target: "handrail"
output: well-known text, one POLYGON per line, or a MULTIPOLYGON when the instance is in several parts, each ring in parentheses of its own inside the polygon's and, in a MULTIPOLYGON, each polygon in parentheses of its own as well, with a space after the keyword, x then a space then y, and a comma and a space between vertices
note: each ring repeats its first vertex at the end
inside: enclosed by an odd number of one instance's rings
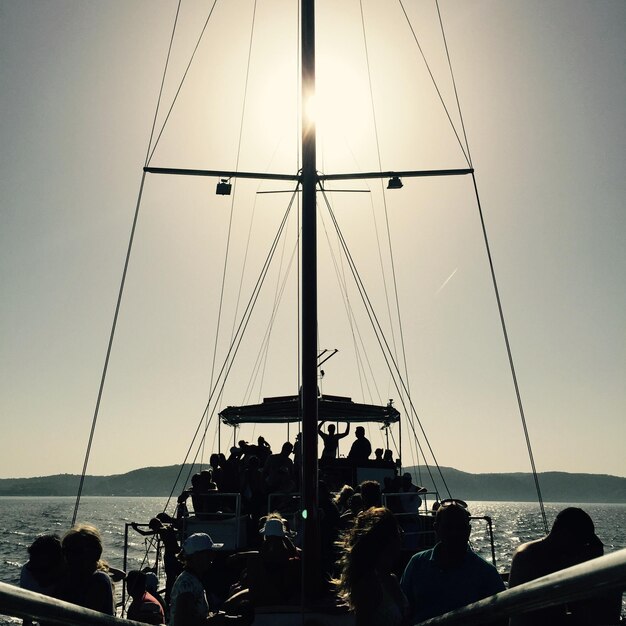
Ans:
POLYGON ((60 624, 74 624, 80 626, 146 626, 140 622, 118 618, 24 589, 0 582, 0 614, 26 619, 31 619, 60 624))
MULTIPOLYGON (((471 626, 520 614, 604 593, 608 591, 626 588, 626 548, 614 553, 562 570, 495 595, 449 613, 420 622, 418 626, 452 626, 456 625, 471 626)), ((4 583, 0 583, 0 614, 64 624, 76 624, 82 626, 141 626, 138 622, 113 617, 4 583)))
POLYGON ((626 548, 618 551, 545 576, 489 597, 467 606, 436 617, 419 622, 419 626, 452 626, 456 625, 471 626, 540 609, 563 604, 569 601, 581 599, 601 594, 607 591, 626 588, 626 548))

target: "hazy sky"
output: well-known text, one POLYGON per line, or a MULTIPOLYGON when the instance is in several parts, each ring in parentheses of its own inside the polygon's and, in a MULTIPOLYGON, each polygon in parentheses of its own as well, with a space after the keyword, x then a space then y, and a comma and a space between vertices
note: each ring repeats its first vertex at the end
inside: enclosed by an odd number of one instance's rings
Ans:
MULTIPOLYGON (((441 1, 441 8, 538 470, 626 474, 626 210, 626 4, 622 1, 441 1)), ((81 472, 176 5, 175 1, 0 0, 0 420, 0 478, 81 472)), ((149 465, 171 465, 183 460, 230 339, 290 195, 257 195, 256 190, 289 189, 289 185, 239 181, 231 198, 214 195, 216 179, 148 177, 88 473, 110 475, 149 465), (212 361, 232 200, 232 237, 215 366, 212 361)), ((332 194, 333 208, 386 332, 393 323, 395 344, 399 346, 398 320, 387 312, 386 297, 394 301, 387 240, 392 244, 412 400, 440 464, 472 472, 528 471, 529 466, 470 178, 450 179, 405 179, 403 190, 386 192, 386 217, 379 184, 351 183, 372 193, 332 194)), ((370 98, 358 1, 319 2, 318 52, 319 169, 329 172, 465 167, 465 162, 397 3, 362 0, 372 85, 370 98)), ((293 0, 258 1, 247 90, 246 71, 253 2, 220 0, 151 163, 163 167, 218 168, 295 173, 297 166, 296 12, 293 0)), ((220 406, 297 393, 294 214, 220 401, 220 406), (285 287, 258 376, 253 374, 274 302, 281 291, 285 287)), ((369 402, 401 401, 381 363, 353 285, 346 305, 337 276, 350 281, 326 208, 320 207, 320 347, 340 350, 324 367, 323 391, 369 402), (369 352, 363 373, 355 360, 358 332, 369 352), (346 309, 355 311, 350 327, 346 309)), ((212 3, 184 1, 157 127, 161 125, 212 3)), ((433 4, 404 0, 407 10, 454 120, 458 121, 433 4)), ((243 428, 237 439, 265 434, 276 448, 288 434, 278 427, 263 431, 243 428)), ((417 461, 406 425, 402 432, 404 464, 417 461)), ((374 448, 385 444, 376 427, 368 432, 374 448)), ((207 453, 214 445, 215 419, 208 428, 207 453)), ((222 448, 230 446, 232 431, 222 428, 222 448)))

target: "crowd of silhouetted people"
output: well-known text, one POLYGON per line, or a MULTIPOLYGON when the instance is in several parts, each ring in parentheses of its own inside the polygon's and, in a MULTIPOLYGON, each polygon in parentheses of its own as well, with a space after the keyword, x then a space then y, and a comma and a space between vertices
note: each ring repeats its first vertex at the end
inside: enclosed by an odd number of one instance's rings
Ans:
MULTIPOLYGON (((300 441, 284 444, 276 454, 262 436, 254 446, 242 440, 228 455, 212 454, 209 468, 194 475, 179 498, 174 516, 162 512, 145 524, 131 524, 138 533, 158 539, 163 555, 164 585, 150 567, 125 573, 111 567, 102 559, 102 541, 98 529, 88 524, 77 524, 61 537, 52 534, 39 536, 28 549, 29 559, 21 570, 21 587, 110 615, 116 615, 115 583, 125 579, 127 602, 125 617, 144 623, 186 626, 253 623, 257 608, 301 604, 303 544, 299 502, 294 507, 290 497, 297 497, 301 458, 300 441), (183 533, 189 516, 200 522, 236 515, 248 520, 248 551, 231 553, 204 532, 183 533), (278 495, 275 507, 268 505, 268 494, 278 495)), ((310 593, 347 607, 354 615, 356 626, 408 626, 477 601, 506 589, 498 570, 475 553, 469 545, 471 515, 463 500, 442 500, 426 511, 419 494, 425 491, 406 473, 400 475, 391 456, 377 449, 373 462, 390 470, 384 478, 334 488, 321 479, 318 486, 319 551, 314 558, 319 578, 310 593), (408 536, 420 536, 419 530, 431 531, 435 539, 427 545, 411 544, 408 536), (408 548, 412 558, 401 560, 408 548)), ((604 554, 590 517, 582 509, 569 507, 559 513, 548 536, 520 546, 513 555, 509 583, 513 587, 604 554)), ((534 611, 494 623, 513 626, 549 626, 616 624, 620 623, 621 591, 604 593, 564 605, 534 611)), ((320 424, 319 433, 325 443, 320 466, 337 458, 338 441, 349 434, 349 426, 339 434, 331 424, 325 433, 320 424)), ((368 462, 372 447, 357 427, 355 440, 358 463, 368 462)))
MULTIPOLYGON (((299 492, 302 457, 301 437, 298 433, 294 443, 284 442, 278 452, 273 452, 265 437, 259 436, 255 445, 243 440, 231 448, 228 457, 223 453, 215 453, 210 455, 208 468, 192 475, 190 486, 179 495, 176 516, 179 520, 191 512, 205 519, 235 512, 236 494, 240 495, 241 513, 250 517, 254 525, 268 511, 268 495, 272 494, 275 500, 269 507, 282 510, 289 507, 290 497, 280 498, 281 493, 286 496, 299 492)), ((385 480, 384 490, 391 493, 402 492, 408 489, 417 491, 418 487, 413 485, 409 486, 406 479, 411 479, 410 474, 400 476, 397 471, 399 463, 394 461, 391 450, 376 449, 372 458, 372 446, 366 437, 364 428, 360 426, 355 429, 355 438, 346 457, 338 458, 338 441, 350 432, 349 424, 344 433, 336 434, 334 425, 329 425, 327 433, 322 430, 323 421, 318 431, 324 442, 324 446, 320 460, 320 475, 329 474, 329 479, 325 481, 331 489, 340 487, 345 481, 336 486, 329 473, 334 465, 341 468, 363 466, 383 468, 393 471, 385 480)), ((292 506, 298 506, 298 502, 292 502, 292 506)), ((409 504, 411 509, 417 508, 409 504)))
MULTIPOLYGON (((102 541, 97 528, 87 524, 76 525, 62 537, 53 534, 39 536, 28 549, 29 559, 22 569, 20 585, 24 588, 110 615, 116 615, 115 582, 125 578, 127 596, 126 617, 144 623, 177 626, 251 624, 258 607, 297 606, 301 603, 301 562, 303 556, 296 533, 277 510, 261 518, 258 549, 229 554, 205 532, 193 533, 182 542, 169 545, 177 565, 168 569, 165 596, 160 595, 158 576, 148 568, 125 573, 110 567, 102 558, 102 541)), ((353 490, 349 486, 333 495, 320 483, 319 512, 320 520, 319 593, 349 608, 358 626, 408 626, 488 597, 506 589, 499 572, 469 548, 470 514, 464 501, 444 500, 433 514, 437 543, 432 547, 412 555, 399 578, 396 574, 402 546, 402 529, 397 516, 381 504, 381 487, 376 481, 366 481, 353 490)), ((559 513, 548 536, 520 546, 513 556, 509 583, 512 587, 602 555, 604 547, 595 533, 592 520, 582 509, 569 507, 559 513)), ((621 591, 599 593, 595 596, 493 622, 505 626, 549 626, 620 624, 621 591)), ((170 531, 168 522, 150 523, 149 531, 162 536, 170 531)))

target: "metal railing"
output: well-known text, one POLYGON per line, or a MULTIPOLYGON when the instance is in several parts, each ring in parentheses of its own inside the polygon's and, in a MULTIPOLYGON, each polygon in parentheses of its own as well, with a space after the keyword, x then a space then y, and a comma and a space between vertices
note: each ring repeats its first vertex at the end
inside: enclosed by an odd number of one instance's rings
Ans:
MULTIPOLYGON (((420 622, 419 626, 469 626, 488 623, 492 621, 589 597, 603 594, 611 590, 626 589, 626 548, 619 551, 546 576, 495 595, 447 614, 420 622)), ((79 626, 139 626, 139 623, 109 616, 0 582, 0 614, 64 624, 75 624, 79 626)))
POLYGON ((62 624, 73 624, 79 626, 146 626, 142 623, 111 616, 66 602, 4 583, 0 583, 0 614, 26 619, 62 624))
POLYGON ((420 622, 418 626, 453 626, 458 625, 469 626, 482 624, 516 615, 563 604, 572 601, 599 595, 611 590, 626 589, 626 548, 617 552, 582 563, 518 586, 444 615, 420 622))

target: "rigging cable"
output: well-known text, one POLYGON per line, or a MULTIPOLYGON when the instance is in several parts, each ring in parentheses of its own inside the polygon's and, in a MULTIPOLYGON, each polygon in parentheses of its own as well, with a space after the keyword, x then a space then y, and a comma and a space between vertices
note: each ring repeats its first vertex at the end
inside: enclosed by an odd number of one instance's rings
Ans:
MULTIPOLYGON (((357 366, 357 370, 362 396, 368 399, 371 404, 375 403, 367 375, 368 370, 371 381, 376 393, 376 400, 380 403, 382 397, 377 385, 376 378, 373 373, 373 369, 366 350, 364 341, 359 328, 356 322, 356 317, 350 300, 345 272, 341 255, 337 261, 335 253, 330 243, 330 238, 323 215, 320 214, 320 219, 328 245, 331 259, 333 263, 338 281, 351 332, 357 366), (363 354, 361 357, 361 350, 363 354), (365 392, 367 389, 367 396, 365 392)), ((339 235, 337 235, 339 248, 341 246, 339 235)))
POLYGON ((76 521, 83 488, 94 435, 107 372, 121 304, 132 248, 144 186, 146 173, 143 172, 135 211, 120 285, 111 329, 102 373, 93 418, 85 457, 76 499, 72 520, 72 527, 76 521))
MULTIPOLYGON (((227 272, 232 232, 232 228, 234 213, 234 206, 237 188, 237 179, 235 179, 233 194, 231 195, 230 210, 226 242, 226 246, 220 291, 216 330, 211 369, 209 388, 213 386, 218 345, 220 332, 227 272)), ((256 0, 253 9, 248 52, 241 117, 240 123, 238 144, 235 167, 235 171, 238 171, 241 149, 244 119, 245 119, 246 102, 248 87, 251 55, 257 4, 256 0)), ((244 261, 237 302, 233 319, 233 327, 231 330, 231 342, 235 329, 235 322, 238 309, 245 268, 245 259, 244 261)), ((203 438, 203 448, 205 443, 203 438)), ((201 459, 204 455, 203 450, 201 459)))
POLYGON ((244 395, 244 400, 243 404, 248 404, 251 400, 254 386, 257 384, 257 380, 260 376, 259 388, 261 388, 264 378, 267 356, 269 349, 269 344, 279 305, 283 296, 295 257, 297 250, 297 245, 294 245, 284 276, 278 278, 272 311, 270 318, 261 343, 261 347, 255 361, 252 374, 244 395))
POLYGON ((452 119, 444 100, 425 55, 407 13, 402 0, 399 0, 399 3, 405 16, 408 25, 413 35, 413 37, 419 50, 431 79, 454 133, 467 163, 471 167, 470 161, 452 119))
MULTIPOLYGON (((222 393, 249 322, 263 283, 274 255, 297 194, 297 186, 279 225, 278 231, 271 245, 254 287, 235 334, 219 372, 214 386, 211 390, 206 404, 178 473, 164 509, 166 510, 173 495, 175 487, 183 472, 185 464, 190 455, 203 423, 213 401, 220 379, 222 384, 217 397, 222 393)), ((211 422, 210 418, 205 427, 204 435, 211 422)), ((188 478, 193 470, 193 464, 189 471, 188 478)))
MULTIPOLYGON (((262 285, 266 278, 271 261, 274 256, 292 207, 294 198, 298 194, 295 190, 278 230, 263 268, 256 284, 241 321, 237 330, 237 337, 233 340, 224 364, 218 376, 217 386, 221 377, 221 386, 214 402, 213 410, 210 410, 210 405, 215 392, 215 387, 212 391, 193 438, 187 456, 193 445, 203 421, 208 412, 210 416, 203 432, 201 442, 206 437, 206 433, 217 408, 217 404, 223 392, 230 372, 234 364, 235 358, 241 344, 255 305, 260 293, 262 285), (223 377, 221 375, 224 371, 226 365, 226 372, 223 377)), ((200 445, 191 465, 188 477, 189 478, 200 452, 200 445)), ((235 443, 235 427, 233 431, 233 446, 235 443)))
MULTIPOLYGON (((382 179, 380 183, 383 200, 383 205, 392 278, 393 292, 395 303, 398 326, 399 337, 404 369, 404 375, 407 382, 407 395, 411 396, 402 320, 400 310, 395 263, 389 223, 387 200, 382 179)), ((375 105, 373 91, 370 62, 362 0, 360 1, 361 22, 366 61, 371 106, 374 124, 379 170, 383 171, 375 105)), ((386 301, 390 325, 392 342, 396 361, 398 360, 398 351, 392 318, 386 281, 383 280, 386 301)), ((414 463, 419 467, 419 456, 415 451, 414 442, 409 437, 409 445, 414 463)), ((382 262, 380 242, 378 236, 378 228, 375 228, 381 268, 384 277, 384 267, 382 262)))
POLYGON ((167 114, 157 138, 147 161, 147 165, 151 161, 168 121, 186 78, 196 53, 201 42, 218 0, 214 0, 214 1, 203 27, 182 77, 167 114))
POLYGON ((525 438, 530 461, 536 490, 540 507, 543 523, 546 534, 549 532, 548 524, 533 454, 520 392, 514 364, 505 320, 497 282, 488 238, 480 199, 475 175, 472 171, 472 178, 479 215, 493 284, 498 309, 507 353, 521 420, 525 438))
MULTIPOLYGON (((347 259, 360 294, 373 327, 379 344, 397 390, 400 394, 401 400, 404 404, 401 390, 396 379, 396 375, 403 390, 407 393, 406 385, 383 332, 361 278, 346 243, 325 191, 321 189, 329 214, 340 237, 341 244, 347 259)), ((408 401, 414 412, 414 417, 418 424, 443 483, 450 497, 450 492, 440 467, 411 399, 407 394, 408 401)), ((409 422, 415 436, 418 446, 421 448, 413 423, 409 422)))
MULTIPOLYGON (((370 102, 372 113, 378 165, 381 172, 383 169, 380 148, 380 144, 374 99, 369 55, 364 18, 362 0, 360 0, 361 25, 362 29, 368 80, 370 102)), ((394 330, 392 320, 389 298, 386 281, 383 279, 383 284, 388 315, 389 317, 392 342, 394 348, 394 352, 397 357, 397 350, 394 330)), ((381 271, 384 279, 384 268, 382 260, 381 248, 376 219, 372 203, 372 211, 374 218, 374 223, 381 271)), ((383 191, 383 202, 385 217, 387 214, 387 206, 386 197, 383 191)), ((380 183, 382 190, 383 182, 381 178, 380 183)))
POLYGON ((465 126, 457 88, 447 42, 439 5, 439 0, 435 0, 441 31, 450 73, 451 79, 456 101, 459 117, 467 151, 467 157, 470 168, 473 168, 471 154, 465 126))
MULTIPOLYGON (((142 174, 129 240, 122 276, 111 329, 102 373, 89 437, 72 518, 72 526, 75 524, 77 517, 94 436, 109 362, 126 279, 138 217, 145 181, 146 174, 144 170, 142 174)), ((160 88, 144 164, 148 165, 150 150, 162 97, 163 90, 179 16, 181 0, 179 0, 177 8, 160 88)))
MULTIPOLYGON (((476 180, 474 172, 472 172, 472 178, 485 246, 489 264, 499 315, 516 396, 525 439, 540 509, 545 532, 548 533, 548 524, 533 453, 515 368, 497 282, 483 213, 476 180)), ((459 116, 467 150, 468 164, 473 168, 469 143, 467 136, 452 66, 449 51, 438 0, 435 0, 440 26, 456 100, 459 116)))

